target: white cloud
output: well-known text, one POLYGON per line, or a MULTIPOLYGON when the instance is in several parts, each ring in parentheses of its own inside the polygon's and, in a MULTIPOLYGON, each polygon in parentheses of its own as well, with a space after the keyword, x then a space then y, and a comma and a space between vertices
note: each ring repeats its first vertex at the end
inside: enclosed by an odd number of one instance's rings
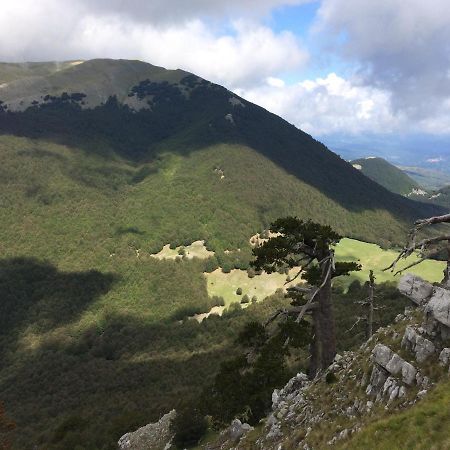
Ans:
MULTIPOLYGON (((291 32, 276 33, 269 28, 248 19, 232 21, 227 32, 217 32, 200 19, 191 19, 182 23, 157 25, 140 22, 109 13, 102 15, 94 7, 89 14, 80 2, 67 3, 66 1, 42 0, 38 4, 33 0, 22 0, 14 3, 8 0, 4 5, 0 19, 0 59, 9 61, 83 59, 102 57, 140 59, 169 68, 183 68, 211 80, 231 87, 248 85, 278 74, 301 67, 308 60, 308 54, 291 32)), ((272 5, 295 2, 268 0, 263 3, 268 7, 272 5)), ((146 2, 155 6, 164 2, 146 2)), ((122 3, 115 1, 117 8, 122 3)), ((98 1, 92 5, 100 6, 98 1)), ((245 2, 248 7, 252 2, 245 2)))
POLYGON ((402 126, 404 119, 401 115, 394 116, 391 110, 389 93, 376 88, 358 85, 342 78, 331 72, 327 77, 313 80, 307 80, 291 85, 276 85, 269 81, 264 85, 248 89, 241 89, 236 92, 249 100, 258 104, 283 117, 300 128, 314 135, 328 134, 338 132, 360 133, 370 131, 388 132, 397 130, 402 126))
POLYGON ((322 0, 319 16, 318 28, 323 36, 328 37, 330 48, 360 65, 361 73, 366 83, 391 92, 393 110, 400 110, 412 118, 420 119, 434 116, 436 112, 450 96, 450 47, 450 9, 448 0, 382 0, 372 1, 350 0, 322 0))
POLYGON ((282 6, 306 3, 313 0, 188 0, 126 0, 71 0, 71 4, 77 4, 85 6, 91 12, 102 15, 119 15, 131 18, 136 21, 156 24, 169 23, 178 23, 201 17, 231 17, 242 16, 259 17, 266 14, 274 8, 282 6))

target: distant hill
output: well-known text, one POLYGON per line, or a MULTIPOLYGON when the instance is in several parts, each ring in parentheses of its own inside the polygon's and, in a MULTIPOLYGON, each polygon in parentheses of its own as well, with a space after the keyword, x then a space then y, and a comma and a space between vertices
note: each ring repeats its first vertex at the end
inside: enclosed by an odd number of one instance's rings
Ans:
POLYGON ((447 185, 450 185, 450 175, 441 171, 412 166, 399 166, 399 168, 407 174, 411 178, 415 180, 418 184, 422 186, 427 190, 434 190, 439 189, 447 185))
POLYGON ((395 166, 382 158, 376 157, 365 157, 367 158, 356 159, 351 161, 351 164, 365 175, 390 191, 405 196, 418 191, 423 190, 417 182, 395 166))
MULTIPOLYGON (((251 257, 250 237, 266 228, 274 219, 288 214, 329 224, 343 235, 384 245, 402 244, 413 220, 446 211, 434 205, 420 203, 389 192, 307 134, 273 114, 204 79, 180 70, 172 71, 141 62, 103 59, 83 62, 0 64, 0 237, 0 398, 20 431, 15 449, 31 448, 36 445, 51 449, 76 448, 81 439, 86 448, 115 448, 116 439, 124 432, 156 419, 182 399, 196 396, 226 355, 231 355, 239 326, 251 319, 237 306, 221 319, 215 316, 200 324, 192 320, 179 321, 195 312, 208 311, 212 305, 203 273, 218 268, 246 268, 251 257), (207 260, 159 260, 150 256, 167 245, 184 246, 201 239, 215 255, 207 260)), ((255 317, 262 317, 269 307, 265 302, 254 305, 255 317)))

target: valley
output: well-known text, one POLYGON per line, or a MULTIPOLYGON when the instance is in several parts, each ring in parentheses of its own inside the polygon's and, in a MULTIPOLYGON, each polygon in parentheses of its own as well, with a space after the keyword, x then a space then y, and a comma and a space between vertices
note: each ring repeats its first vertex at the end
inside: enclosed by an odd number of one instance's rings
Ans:
MULTIPOLYGON (((0 65, 0 81, 7 84, 0 91, 0 181, 2 192, 0 203, 0 398, 17 425, 15 448, 75 449, 81 440, 87 449, 112 449, 123 433, 157 419, 172 408, 178 408, 198 397, 220 368, 220 364, 235 354, 237 336, 248 321, 263 321, 288 302, 282 292, 287 274, 247 276, 253 255, 249 237, 268 228, 275 219, 289 215, 329 225, 345 237, 336 249, 337 259, 359 261, 363 270, 336 282, 336 321, 342 349, 364 342, 363 326, 349 336, 355 308, 352 300, 364 297, 364 284, 372 268, 382 289, 386 308, 377 319, 380 326, 388 324, 405 307, 405 299, 393 289, 393 274, 380 270, 391 262, 415 219, 445 212, 445 206, 415 201, 393 193, 374 182, 305 133, 280 118, 217 85, 183 71, 170 71, 136 61, 93 60, 78 64, 13 66, 0 65), (222 316, 212 314, 200 322, 187 318, 225 306, 222 316)), ((430 281, 440 281, 444 262, 428 261, 414 271, 430 281)), ((288 370, 305 369, 305 356, 288 370)))

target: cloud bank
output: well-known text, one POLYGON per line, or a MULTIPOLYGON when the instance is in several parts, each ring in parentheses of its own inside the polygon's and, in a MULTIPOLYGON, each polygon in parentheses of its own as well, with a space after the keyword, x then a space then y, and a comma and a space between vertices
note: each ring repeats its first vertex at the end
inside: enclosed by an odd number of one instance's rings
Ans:
POLYGON ((302 30, 271 26, 271 21, 265 20, 275 8, 298 6, 311 0, 135 0, 2 0, 0 14, 0 61, 20 61, 86 59, 100 57, 139 59, 169 68, 182 68, 225 86, 276 113, 303 129, 317 136, 333 133, 407 133, 412 131, 439 135, 450 134, 450 10, 447 0, 380 0, 371 2, 359 0, 320 0, 316 17, 310 20, 311 32, 305 40, 299 39, 302 30), (339 60, 338 67, 321 68, 320 75, 307 78, 301 74, 321 59, 339 60))

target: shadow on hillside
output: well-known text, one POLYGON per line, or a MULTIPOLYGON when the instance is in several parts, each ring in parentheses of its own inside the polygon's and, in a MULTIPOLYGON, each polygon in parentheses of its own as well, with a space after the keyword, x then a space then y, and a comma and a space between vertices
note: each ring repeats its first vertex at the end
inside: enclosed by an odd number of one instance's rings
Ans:
POLYGON ((132 111, 112 97, 102 106, 92 109, 82 109, 78 104, 59 99, 39 107, 33 106, 22 112, 0 111, 0 133, 13 134, 26 137, 51 139, 94 152, 92 142, 103 144, 97 148, 110 148, 122 157, 135 162, 150 161, 157 157, 160 150, 187 153, 219 143, 241 144, 251 147, 297 178, 312 186, 348 210, 357 211, 383 209, 402 219, 413 219, 442 212, 439 208, 428 204, 421 204, 389 192, 363 175, 323 145, 284 120, 262 108, 242 100, 244 107, 230 104, 230 92, 219 86, 204 82, 196 86, 187 99, 171 86, 161 86, 158 90, 158 101, 154 100, 150 110, 132 111))
POLYGON ((204 384, 214 376, 224 353, 223 338, 231 321, 223 321, 219 318, 213 319, 207 327, 192 321, 179 325, 172 323, 143 324, 136 316, 114 315, 104 319, 104 326, 101 330, 95 325, 74 336, 55 341, 42 342, 39 347, 17 353, 0 382, 0 396, 17 424, 19 434, 17 448, 28 448, 32 442, 42 444, 49 449, 74 448, 82 443, 87 448, 115 449, 118 438, 126 432, 135 429, 159 418, 170 409, 198 396, 204 384), (22 427, 27 427, 27 433, 20 433, 22 427), (216 345, 209 345, 211 335, 216 345))
MULTIPOLYGON (((60 272, 52 264, 31 258, 13 258, 0 260, 0 339, 16 339, 20 332, 29 326, 37 333, 43 333, 77 319, 84 310, 97 298, 108 291, 116 279, 115 275, 102 273, 94 270, 83 272, 60 272)), ((2 348, 0 353, 6 349, 2 348)))

